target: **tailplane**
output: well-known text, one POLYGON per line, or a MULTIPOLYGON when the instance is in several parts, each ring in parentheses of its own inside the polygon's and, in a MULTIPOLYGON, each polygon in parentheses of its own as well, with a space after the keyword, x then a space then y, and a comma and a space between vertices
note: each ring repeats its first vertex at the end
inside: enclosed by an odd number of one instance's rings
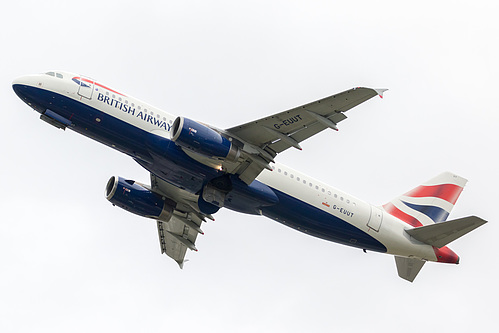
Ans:
POLYGON ((487 221, 475 216, 470 216, 468 217, 462 218, 439 223, 406 230, 406 232, 418 241, 440 248, 455 240, 486 223, 487 221))
POLYGON ((449 215, 462 191, 467 182, 467 180, 449 172, 445 172, 433 178, 412 190, 394 199, 383 206, 384 210, 388 213, 409 224, 414 227, 424 226, 445 221, 449 215))

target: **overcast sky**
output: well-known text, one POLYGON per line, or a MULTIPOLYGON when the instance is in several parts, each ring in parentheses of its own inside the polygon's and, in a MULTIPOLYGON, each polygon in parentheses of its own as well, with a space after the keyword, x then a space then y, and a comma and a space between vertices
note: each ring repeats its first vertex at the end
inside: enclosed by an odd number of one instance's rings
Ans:
POLYGON ((3 188, 0 203, 0 332, 149 332, 156 331, 225 332, 355 332, 363 330, 378 332, 466 332, 495 327, 498 298, 496 252, 499 214, 497 208, 499 124, 498 91, 498 3, 492 1, 294 1, 79 1, 12 1, 0 12, 2 117, 1 123, 3 188), (39 120, 39 115, 18 99, 10 85, 15 77, 54 69, 67 70, 85 75, 174 114, 227 128, 359 86, 390 89, 383 99, 375 98, 348 112, 339 132, 327 131, 303 143, 303 151, 291 150, 277 156, 279 161, 378 206, 446 170, 454 172, 470 180, 449 218, 477 215, 491 222, 449 245, 461 258, 460 266, 427 263, 413 284, 398 278, 393 257, 355 249, 313 238, 267 219, 223 210, 216 214, 216 221, 203 226, 206 235, 198 237, 198 253, 188 253, 184 271, 160 252, 155 222, 132 215, 111 205, 104 197, 105 182, 114 174, 147 183, 149 174, 129 158, 73 132, 58 130, 39 120))

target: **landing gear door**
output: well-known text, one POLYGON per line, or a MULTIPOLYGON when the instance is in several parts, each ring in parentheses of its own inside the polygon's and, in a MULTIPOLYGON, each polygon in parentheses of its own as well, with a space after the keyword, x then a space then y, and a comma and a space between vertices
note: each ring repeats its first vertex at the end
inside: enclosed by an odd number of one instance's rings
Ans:
POLYGON ((91 99, 94 88, 94 80, 82 77, 81 77, 73 79, 79 84, 78 93, 78 95, 88 99, 91 99))
POLYGON ((371 215, 368 223, 368 227, 378 232, 380 228, 382 221, 383 217, 383 213, 381 209, 377 208, 378 207, 371 206, 371 215))

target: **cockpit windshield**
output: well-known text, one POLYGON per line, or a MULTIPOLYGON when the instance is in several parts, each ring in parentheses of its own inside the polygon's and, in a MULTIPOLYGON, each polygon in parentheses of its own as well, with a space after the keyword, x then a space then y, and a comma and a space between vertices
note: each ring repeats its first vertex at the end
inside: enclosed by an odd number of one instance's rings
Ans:
POLYGON ((58 78, 61 78, 62 80, 63 76, 61 73, 51 72, 46 72, 45 74, 50 76, 54 76, 58 78))

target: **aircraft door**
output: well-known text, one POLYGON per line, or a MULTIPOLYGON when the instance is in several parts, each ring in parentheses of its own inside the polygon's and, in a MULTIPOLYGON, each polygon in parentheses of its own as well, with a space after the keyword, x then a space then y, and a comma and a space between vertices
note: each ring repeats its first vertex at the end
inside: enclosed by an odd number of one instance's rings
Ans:
POLYGON ((78 83, 79 83, 78 94, 79 95, 88 99, 91 99, 94 88, 94 81, 91 79, 81 77, 77 79, 78 83))
POLYGON ((371 215, 368 223, 368 227, 378 232, 380 228, 382 221, 383 217, 383 213, 382 210, 374 206, 371 206, 371 215))

